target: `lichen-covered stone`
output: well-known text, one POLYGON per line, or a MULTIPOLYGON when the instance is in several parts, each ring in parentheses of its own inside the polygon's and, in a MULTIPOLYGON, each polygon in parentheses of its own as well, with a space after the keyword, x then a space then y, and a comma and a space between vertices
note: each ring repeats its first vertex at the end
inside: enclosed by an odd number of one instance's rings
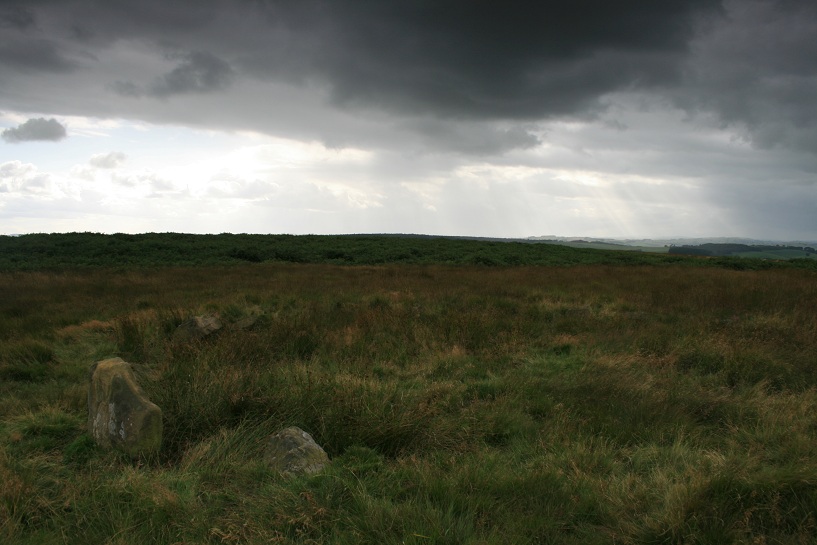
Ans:
POLYGON ((290 427, 275 433, 269 440, 266 459, 271 468, 287 475, 307 475, 317 473, 330 463, 329 459, 326 453, 314 440, 308 433, 297 427, 290 427))
POLYGON ((201 315, 190 318, 178 326, 174 332, 173 337, 175 341, 185 342, 199 340, 221 329, 223 325, 216 315, 201 315))
POLYGON ((88 428, 96 443, 102 447, 118 449, 134 457, 157 452, 161 446, 162 430, 162 413, 160 408, 149 400, 137 383, 130 365, 120 358, 110 358, 96 363, 91 367, 88 400, 88 428))

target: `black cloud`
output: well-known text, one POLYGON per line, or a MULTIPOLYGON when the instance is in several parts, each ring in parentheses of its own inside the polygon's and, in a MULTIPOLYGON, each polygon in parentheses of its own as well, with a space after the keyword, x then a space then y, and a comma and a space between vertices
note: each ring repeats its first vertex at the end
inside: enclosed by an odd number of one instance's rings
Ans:
POLYGON ((502 2, 473 0, 398 2, 365 2, 349 0, 309 0, 298 2, 264 2, 270 24, 282 38, 275 49, 249 52, 241 60, 258 75, 279 76, 282 71, 324 79, 331 86, 333 99, 339 105, 372 105, 413 113, 420 112, 449 117, 527 119, 574 113, 593 106, 598 95, 635 85, 652 86, 677 82, 695 17, 718 8, 719 2, 712 0, 631 1, 581 0, 568 3, 538 2, 502 2))
POLYGON ((6 142, 13 143, 27 141, 58 141, 64 139, 67 135, 66 128, 55 119, 35 118, 28 120, 17 127, 4 130, 1 136, 6 142))

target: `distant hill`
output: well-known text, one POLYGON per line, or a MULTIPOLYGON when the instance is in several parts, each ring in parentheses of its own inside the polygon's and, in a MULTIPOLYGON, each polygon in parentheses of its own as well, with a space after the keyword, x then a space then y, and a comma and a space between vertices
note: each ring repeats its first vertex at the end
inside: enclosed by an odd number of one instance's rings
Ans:
POLYGON ((528 238, 532 241, 552 243, 578 248, 588 248, 622 250, 628 250, 686 255, 718 257, 746 257, 764 259, 817 259, 817 241, 772 241, 755 239, 723 237, 715 238, 630 239, 614 239, 608 238, 543 236, 528 238))
POLYGON ((727 244, 708 243, 697 245, 670 246, 668 253, 676 255, 691 255, 715 257, 731 256, 760 258, 765 259, 793 259, 804 258, 817 259, 817 250, 812 246, 767 245, 727 244))

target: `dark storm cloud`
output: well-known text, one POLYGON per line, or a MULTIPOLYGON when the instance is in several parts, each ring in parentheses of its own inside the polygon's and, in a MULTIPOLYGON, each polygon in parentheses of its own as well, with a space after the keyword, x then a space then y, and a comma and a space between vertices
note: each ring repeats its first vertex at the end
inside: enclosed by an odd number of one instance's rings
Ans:
POLYGON ((160 41, 167 44, 172 44, 189 39, 191 34, 202 31, 219 16, 219 9, 230 9, 245 0, 201 0, 168 2, 161 0, 36 0, 2 0, 12 6, 9 11, 32 13, 35 21, 57 23, 75 38, 86 44, 105 47, 120 39, 144 39, 160 41))
POLYGON ((28 120, 17 127, 4 130, 1 136, 6 142, 13 143, 28 141, 58 141, 64 139, 67 135, 66 128, 55 119, 36 118, 28 120))
POLYGON ((22 72, 69 72, 75 68, 75 64, 66 58, 59 52, 57 44, 49 40, 37 38, 33 39, 12 38, 5 40, 0 46, 0 69, 12 69, 22 72))
MULTIPOLYGON (((172 3, 157 0, 92 2, 85 0, 34 4, 66 27, 65 34, 81 35, 84 43, 103 47, 119 39, 147 40, 177 51, 212 51, 212 55, 195 53, 147 90, 156 96, 223 88, 230 78, 229 62, 259 77, 288 81, 315 80, 329 87, 333 103, 346 107, 370 107, 412 115, 427 114, 452 118, 501 119, 530 119, 581 112, 594 107, 600 94, 633 86, 648 87, 676 82, 697 17, 718 11, 719 0, 625 0, 577 0, 570 2, 467 0, 372 1, 364 0, 249 0, 172 3)), ((133 95, 133 88, 128 79, 119 89, 133 95)))
POLYGON ((325 79, 331 87, 333 100, 340 105, 378 106, 410 113, 422 112, 451 117, 525 119, 578 112, 592 106, 599 94, 632 86, 652 86, 676 82, 696 16, 718 7, 716 0, 663 1, 635 0, 620 2, 581 0, 568 3, 537 2, 453 1, 385 2, 309 0, 300 2, 263 2, 272 27, 292 34, 286 50, 300 62, 294 66, 275 52, 249 52, 242 62, 260 74, 275 76, 283 69, 325 79))
POLYGON ((8 6, 6 7, 0 7, 0 28, 14 28, 24 30, 35 26, 35 19, 33 15, 29 10, 22 6, 8 6))
POLYGON ((714 111, 724 124, 743 131, 747 139, 760 148, 787 147, 817 152, 817 6, 816 2, 789 0, 774 1, 762 0, 728 0, 725 4, 728 17, 720 24, 710 28, 693 42, 693 53, 687 62, 685 80, 674 92, 677 102, 690 110, 714 111))
POLYGON ((151 121, 179 122, 234 129, 249 129, 287 136, 368 145, 367 135, 355 136, 348 126, 287 121, 292 111, 325 109, 409 130, 429 143, 457 152, 490 154, 535 144, 526 124, 556 118, 598 119, 608 105, 610 93, 638 92, 666 96, 689 112, 712 114, 729 130, 740 133, 758 147, 791 147, 803 150, 817 150, 817 4, 811 0, 578 0, 570 2, 458 0, 203 0, 195 2, 58 0, 8 1, 0 16, 10 39, 0 41, 0 67, 56 74, 92 74, 80 84, 79 75, 59 98, 42 93, 28 103, 26 86, 38 86, 38 81, 14 83, 0 71, 0 90, 14 88, 7 96, 10 108, 23 111, 130 116, 151 121), (305 90, 285 106, 264 101, 287 85, 305 90), (151 100, 196 95, 196 113, 181 101, 151 100), (490 127, 492 122, 519 123, 512 133, 508 127, 490 127), (48 99, 59 106, 38 107, 48 99))

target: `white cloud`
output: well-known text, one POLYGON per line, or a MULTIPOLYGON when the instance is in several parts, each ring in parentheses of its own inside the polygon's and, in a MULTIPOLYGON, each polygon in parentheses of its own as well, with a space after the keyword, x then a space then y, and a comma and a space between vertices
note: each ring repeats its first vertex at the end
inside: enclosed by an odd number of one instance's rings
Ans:
POLYGON ((42 173, 32 164, 19 162, 15 160, 0 164, 0 193, 14 193, 43 194, 48 192, 50 185, 50 178, 48 174, 42 173))
POLYGON ((94 167, 104 169, 114 169, 122 165, 125 161, 127 156, 122 152, 111 152, 104 154, 96 154, 91 157, 89 161, 89 164, 94 167))
MULTIPOLYGON (((123 172, 119 171, 111 173, 110 180, 113 184, 121 187, 125 189, 127 194, 133 197, 138 196, 146 196, 155 197, 178 191, 172 181, 153 171, 147 170, 145 171, 127 171, 123 172)), ((111 194, 123 195, 123 193, 115 187, 111 194)))
POLYGON ((97 169, 91 166, 87 165, 76 165, 71 168, 70 173, 71 177, 72 177, 87 181, 92 182, 96 180, 97 169))

